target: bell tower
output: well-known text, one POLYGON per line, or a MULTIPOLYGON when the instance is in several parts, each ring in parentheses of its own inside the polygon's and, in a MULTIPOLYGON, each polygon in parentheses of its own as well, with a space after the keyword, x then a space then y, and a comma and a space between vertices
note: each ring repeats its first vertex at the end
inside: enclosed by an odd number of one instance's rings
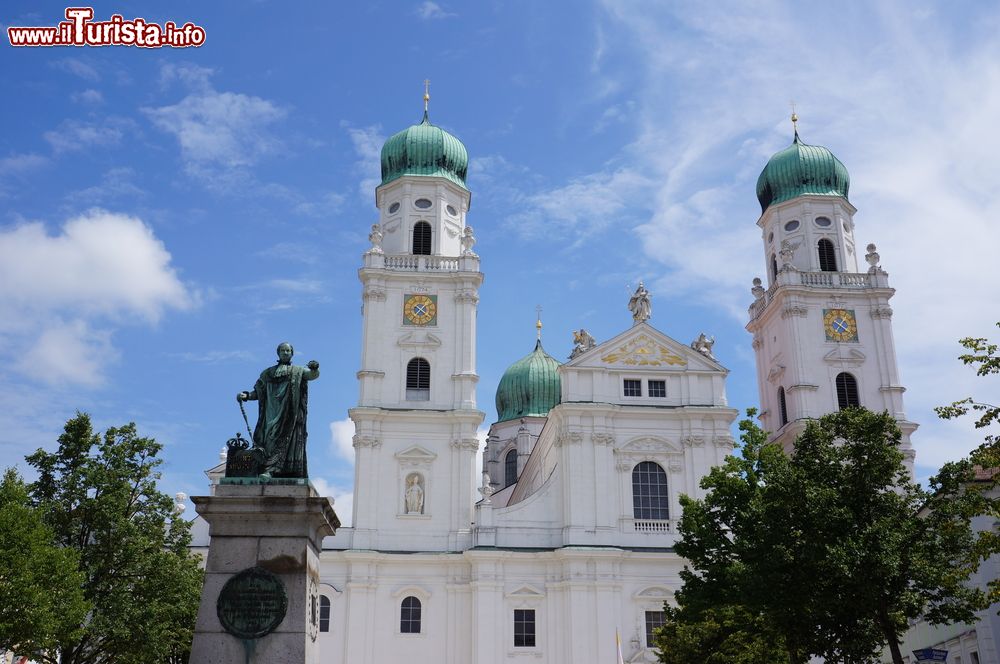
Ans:
POLYGON ((905 462, 912 473, 914 455, 909 438, 918 426, 905 416, 891 323, 892 309, 888 303, 894 293, 874 244, 868 244, 864 254, 865 266, 859 269, 854 217, 856 210, 848 200, 849 178, 846 168, 826 147, 803 144, 795 127, 793 143, 771 157, 758 179, 757 194, 762 212, 757 223, 761 230, 768 286, 754 278, 747 330, 753 335, 763 427, 789 452, 808 420, 855 404, 875 411, 888 410, 901 428, 905 462))
POLYGON ((476 408, 476 313, 482 276, 472 228, 466 222, 471 196, 465 182, 468 160, 466 149, 456 137, 429 122, 426 90, 423 121, 388 138, 381 151, 381 183, 375 191, 380 223, 373 225, 360 273, 363 304, 363 341, 357 406, 349 411, 355 426, 355 456, 354 549, 452 551, 469 546, 475 478, 476 432, 485 415, 476 408))

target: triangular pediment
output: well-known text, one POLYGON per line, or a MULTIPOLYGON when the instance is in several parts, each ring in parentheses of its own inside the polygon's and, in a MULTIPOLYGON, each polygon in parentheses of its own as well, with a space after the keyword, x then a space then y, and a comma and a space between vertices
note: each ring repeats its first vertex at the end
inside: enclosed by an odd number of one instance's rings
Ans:
POLYGON ((505 596, 509 598, 535 598, 535 599, 544 597, 545 593, 538 588, 529 584, 525 584, 518 587, 505 596))
POLYGON ((397 345, 403 348, 415 349, 418 348, 436 348, 441 346, 441 340, 436 336, 428 332, 420 331, 414 331, 402 335, 397 341, 397 345))
POLYGON ((398 460, 428 462, 433 461, 437 455, 418 445, 414 445, 402 451, 398 452, 394 455, 398 460))
POLYGON ((642 322, 570 360, 564 367, 586 367, 629 370, 660 370, 727 371, 715 360, 685 344, 679 342, 664 334, 647 323, 642 322))
POLYGON ((847 347, 843 344, 838 344, 836 348, 827 353, 824 357, 824 361, 830 364, 838 366, 859 366, 865 361, 866 357, 861 351, 856 348, 847 347))
POLYGON ((621 452, 669 453, 679 453, 683 451, 681 447, 676 443, 664 438, 650 436, 646 436, 631 440, 619 448, 621 452))

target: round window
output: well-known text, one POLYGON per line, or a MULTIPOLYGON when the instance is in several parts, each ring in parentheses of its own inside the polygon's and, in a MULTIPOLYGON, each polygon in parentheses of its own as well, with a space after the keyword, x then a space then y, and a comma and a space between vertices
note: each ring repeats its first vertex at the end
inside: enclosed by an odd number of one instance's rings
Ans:
POLYGON ((797 230, 801 223, 797 220, 792 220, 784 224, 784 231, 791 232, 797 230))
POLYGON ((395 213, 399 210, 400 206, 400 202, 395 202, 390 205, 390 206, 388 210, 389 214, 391 214, 395 213))
POLYGON ((774 234, 772 231, 768 236, 768 243, 772 243, 774 238, 774 234))
POLYGON ((822 227, 829 227, 832 223, 830 219, 826 217, 816 217, 815 221, 816 225, 822 227))
POLYGON ((432 203, 429 199, 423 198, 415 200, 414 205, 418 208, 423 209, 427 209, 432 207, 432 203))
POLYGON ((447 204, 446 209, 449 215, 456 216, 457 214, 457 210, 452 206, 447 204))

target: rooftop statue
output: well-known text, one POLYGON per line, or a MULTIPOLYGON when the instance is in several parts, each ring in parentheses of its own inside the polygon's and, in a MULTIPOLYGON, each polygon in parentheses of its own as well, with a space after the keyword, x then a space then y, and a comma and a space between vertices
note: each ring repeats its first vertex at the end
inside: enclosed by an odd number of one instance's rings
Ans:
POLYGON ((642 282, 640 281, 637 289, 629 301, 628 307, 632 314, 634 323, 644 322, 651 317, 651 308, 650 293, 645 288, 642 282))
POLYGON ((306 367, 292 365, 293 346, 286 342, 277 347, 278 363, 262 371, 252 391, 238 392, 237 401, 241 404, 249 400, 258 400, 258 419, 253 434, 253 452, 261 461, 261 478, 307 478, 306 445, 307 434, 306 427, 308 392, 308 382, 319 377, 319 363, 314 360, 307 363, 306 367))

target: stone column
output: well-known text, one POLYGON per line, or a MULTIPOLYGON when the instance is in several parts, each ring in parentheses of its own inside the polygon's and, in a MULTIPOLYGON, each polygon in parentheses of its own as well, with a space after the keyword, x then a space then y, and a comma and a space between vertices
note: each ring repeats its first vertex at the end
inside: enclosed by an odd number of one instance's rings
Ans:
POLYGON ((196 510, 209 523, 211 539, 190 664, 262 664, 266 662, 281 662, 285 664, 317 664, 319 555, 324 537, 334 534, 340 523, 328 498, 320 497, 310 484, 265 484, 219 484, 214 496, 192 497, 196 510), (270 632, 258 638, 239 638, 226 629, 220 619, 219 598, 228 581, 241 572, 247 572, 228 587, 224 604, 228 608, 227 621, 237 620, 249 628, 280 619, 270 632), (262 602, 256 588, 263 585, 267 598, 262 602), (281 591, 285 596, 284 617, 280 617, 281 591), (249 576, 253 579, 248 585, 236 584, 249 576))

